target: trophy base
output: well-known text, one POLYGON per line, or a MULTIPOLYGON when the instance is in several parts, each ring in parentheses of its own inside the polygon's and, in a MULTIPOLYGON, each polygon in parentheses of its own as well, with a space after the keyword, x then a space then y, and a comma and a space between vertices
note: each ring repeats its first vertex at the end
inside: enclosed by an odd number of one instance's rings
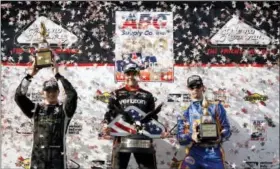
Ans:
POLYGON ((152 146, 152 139, 147 137, 143 135, 132 135, 134 136, 124 137, 121 140, 121 147, 119 151, 121 152, 128 153, 154 153, 155 151, 153 147, 152 146))
POLYGON ((218 134, 217 125, 214 123, 202 123, 204 124, 200 124, 199 140, 202 142, 213 142, 217 141, 218 137, 219 138, 218 134))
POLYGON ((149 149, 145 148, 124 148, 122 147, 119 151, 119 152, 126 153, 140 153, 151 154, 155 153, 155 150, 152 148, 147 148, 149 149))
POLYGON ((218 139, 218 137, 214 137, 210 138, 199 138, 199 141, 202 143, 213 143, 217 141, 218 139))

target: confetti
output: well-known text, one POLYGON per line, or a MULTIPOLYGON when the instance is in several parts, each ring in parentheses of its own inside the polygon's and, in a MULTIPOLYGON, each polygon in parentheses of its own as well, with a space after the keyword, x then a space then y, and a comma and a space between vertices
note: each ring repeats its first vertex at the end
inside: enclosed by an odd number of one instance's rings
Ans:
MULTIPOLYGON (((218 2, 204 2, 196 5, 188 2, 146 2, 142 1, 132 2, 121 1, 117 2, 76 2, 72 1, 46 2, 23 2, 1 3, 2 14, 1 19, 1 62, 12 65, 29 63, 29 44, 24 51, 16 52, 18 44, 15 39, 29 24, 37 19, 42 14, 46 14, 51 20, 77 36, 80 40, 75 44, 64 44, 61 40, 58 46, 63 52, 57 54, 57 60, 63 69, 62 74, 70 80, 77 89, 79 96, 78 110, 73 121, 85 125, 79 135, 67 136, 69 159, 79 162, 83 168, 92 168, 90 161, 100 158, 105 159, 106 154, 110 154, 112 142, 108 140, 98 140, 97 135, 99 122, 107 109, 106 103, 93 101, 94 95, 100 91, 110 91, 116 89, 121 84, 116 84, 114 80, 114 68, 108 65, 114 64, 115 58, 114 53, 117 36, 114 32, 115 28, 115 22, 114 17, 115 11, 173 11, 174 55, 174 63, 187 66, 183 68, 175 67, 174 83, 168 84, 141 83, 141 85, 150 91, 157 97, 158 101, 165 101, 169 92, 174 91, 181 93, 187 92, 184 80, 191 74, 199 74, 205 77, 205 84, 217 88, 224 86, 231 90, 229 99, 230 107, 226 108, 231 122, 233 135, 229 144, 225 143, 224 147, 229 153, 227 160, 231 168, 242 168, 241 163, 249 153, 252 161, 261 159, 252 155, 261 148, 278 154, 275 149, 269 150, 279 140, 272 138, 264 143, 252 145, 242 139, 249 138, 250 123, 248 123, 250 116, 264 117, 269 127, 268 132, 276 137, 279 132, 278 125, 273 119, 279 119, 279 68, 273 66, 279 57, 279 49, 273 57, 269 52, 264 52, 261 48, 255 47, 251 50, 239 44, 228 46, 229 51, 237 49, 243 52, 239 55, 229 55, 218 52, 212 55, 207 52, 213 45, 211 40, 224 26, 234 13, 240 17, 240 22, 247 21, 249 25, 267 35, 273 44, 264 51, 276 50, 279 43, 279 25, 278 17, 280 9, 278 2, 230 2, 226 3, 218 2), (259 105, 244 101, 244 94, 251 95, 258 92, 263 93, 263 87, 269 98, 269 102, 260 101, 259 105), (249 74, 246 68, 241 67, 238 63, 251 64, 249 74), (216 68, 212 64, 224 66, 231 64, 232 68, 216 68), (267 69, 253 67, 259 64, 266 64, 267 69), (78 65, 90 63, 87 69, 78 65), (232 142, 236 142, 237 146, 233 148, 232 142), (216 11, 219 6, 222 6, 220 12, 216 11), (260 105, 260 109, 255 110, 255 106, 260 105), (74 50, 78 53, 65 53, 74 50), (103 63, 108 64, 102 67, 98 65, 103 63), (253 56, 250 52, 254 52, 253 56)), ((32 140, 32 135, 16 135, 13 131, 28 120, 14 103, 14 93, 19 81, 26 73, 24 68, 20 67, 1 66, 2 72, 1 77, 2 89, 1 101, 6 102, 2 109, 3 137, 2 164, 8 168, 15 168, 16 158, 21 157, 28 157, 32 147, 24 142, 32 140), (14 161, 10 160, 12 156, 16 156, 14 161), (23 145, 20 149, 17 145, 23 145)), ((175 137, 167 140, 166 149, 157 145, 157 150, 162 153, 157 157, 159 168, 167 168, 171 162, 172 154, 178 147, 175 137)), ((171 127, 176 123, 175 114, 180 114, 186 105, 173 103, 167 105, 160 114, 162 122, 167 121, 166 126, 171 127)), ((51 76, 50 69, 43 69, 33 80, 28 92, 40 90, 40 85, 44 79, 51 76)), ((167 80, 172 79, 171 75, 166 74, 153 76, 167 80)), ((266 160, 279 161, 279 156, 273 157, 267 155, 266 160)), ((144 74, 143 78, 149 77, 144 74)))

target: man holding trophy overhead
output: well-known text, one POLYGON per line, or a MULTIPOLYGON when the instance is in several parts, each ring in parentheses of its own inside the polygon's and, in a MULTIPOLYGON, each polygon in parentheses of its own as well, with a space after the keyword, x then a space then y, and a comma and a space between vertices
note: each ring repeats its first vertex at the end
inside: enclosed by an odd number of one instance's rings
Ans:
MULTIPOLYGON (((69 123, 75 112, 77 105, 77 93, 69 81, 58 72, 58 68, 55 61, 51 57, 53 53, 49 50, 50 53, 42 56, 43 58, 48 60, 40 62, 38 58, 35 58, 33 63, 31 72, 25 76, 17 88, 15 95, 15 101, 22 111, 28 118, 33 119, 34 123, 33 145, 31 159, 31 169, 66 169, 65 137, 69 123), (29 84, 30 84, 32 79, 41 68, 50 66, 53 65, 53 68, 55 79, 51 79, 43 83, 43 95, 44 99, 42 103, 34 103, 26 96, 29 84), (58 101, 59 87, 57 81, 61 81, 63 87, 66 95, 65 101, 62 103, 58 101)), ((48 46, 44 46, 44 50, 38 50, 39 54, 35 57, 41 57, 40 53, 41 52, 48 52, 48 46)), ((44 25, 41 25, 42 30, 45 30, 44 25)), ((45 39, 46 33, 42 33, 43 37, 45 39)))
POLYGON ((182 118, 179 116, 177 121, 178 127, 177 139, 181 145, 187 146, 185 159, 181 163, 179 167, 181 169, 206 169, 210 168, 217 169, 224 169, 224 153, 222 148, 221 143, 226 140, 231 136, 230 125, 227 118, 225 109, 221 103, 217 104, 209 104, 207 98, 202 94, 205 90, 201 77, 197 75, 193 75, 187 79, 187 86, 190 91, 192 101, 188 109, 184 113, 182 118))

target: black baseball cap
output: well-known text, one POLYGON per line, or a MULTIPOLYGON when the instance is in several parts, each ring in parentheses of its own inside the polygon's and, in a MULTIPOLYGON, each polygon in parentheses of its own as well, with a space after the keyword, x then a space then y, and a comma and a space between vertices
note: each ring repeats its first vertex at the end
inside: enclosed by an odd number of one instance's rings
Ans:
POLYGON ((54 91, 59 90, 59 87, 57 81, 53 79, 52 79, 45 81, 43 84, 43 91, 54 91))
POLYGON ((132 63, 125 65, 124 70, 125 75, 126 73, 131 72, 139 73, 140 71, 139 66, 137 64, 133 64, 132 63))
POLYGON ((203 84, 202 78, 200 76, 196 75, 194 75, 190 76, 187 80, 187 87, 196 86, 202 86, 203 84))

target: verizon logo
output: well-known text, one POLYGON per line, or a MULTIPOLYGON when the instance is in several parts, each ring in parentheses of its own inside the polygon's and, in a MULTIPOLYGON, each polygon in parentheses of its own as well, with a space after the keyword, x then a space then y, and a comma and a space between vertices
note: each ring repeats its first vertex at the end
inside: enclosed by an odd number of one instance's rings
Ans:
POLYGON ((120 104, 144 104, 142 105, 146 104, 146 101, 145 100, 135 99, 124 99, 120 101, 120 104))
POLYGON ((256 45, 268 45, 271 41, 271 39, 266 35, 262 32, 254 28, 240 20, 237 16, 233 16, 233 18, 228 21, 210 40, 211 43, 215 45, 222 45, 220 44, 229 45, 233 44, 256 45))

